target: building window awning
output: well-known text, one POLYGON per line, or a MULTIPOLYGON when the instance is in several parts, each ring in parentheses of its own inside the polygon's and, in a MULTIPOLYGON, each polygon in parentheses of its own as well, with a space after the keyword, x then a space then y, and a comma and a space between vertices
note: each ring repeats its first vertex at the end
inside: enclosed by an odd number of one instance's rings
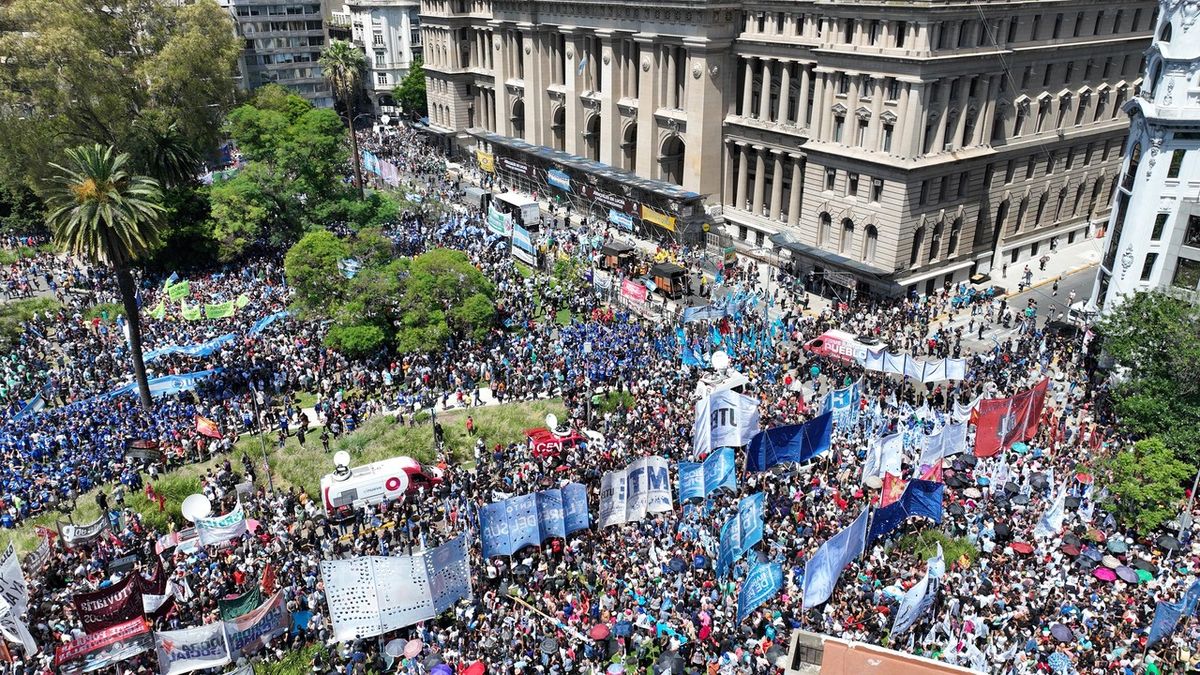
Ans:
POLYGON ((523 140, 505 136, 477 128, 471 128, 466 130, 469 135, 492 144, 542 158, 547 161, 594 175, 657 195, 684 203, 699 202, 704 195, 688 190, 669 182, 645 178, 600 162, 542 146, 533 145, 523 140))
POLYGON ((890 282, 893 274, 871 267, 865 264, 825 250, 791 240, 786 234, 781 233, 770 236, 771 243, 796 255, 805 257, 837 269, 855 274, 865 279, 883 282, 890 282))

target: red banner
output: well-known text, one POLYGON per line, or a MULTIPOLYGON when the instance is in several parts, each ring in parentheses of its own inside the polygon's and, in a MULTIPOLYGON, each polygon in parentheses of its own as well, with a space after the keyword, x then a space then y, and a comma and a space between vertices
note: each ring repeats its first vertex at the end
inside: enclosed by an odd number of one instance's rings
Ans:
POLYGON ((983 457, 992 456, 1020 441, 1028 441, 1036 435, 1040 420, 1049 381, 1045 379, 1031 389, 1020 392, 1011 397, 999 399, 985 399, 980 401, 977 411, 975 449, 975 455, 983 457))
POLYGON ((141 618, 143 614, 143 607, 140 584, 140 575, 130 571, 119 583, 91 592, 73 594, 73 603, 87 633, 94 633, 115 625, 141 618))
POLYGON ((647 287, 642 283, 627 279, 623 281, 621 289, 621 295, 630 300, 640 303, 645 303, 648 293, 647 287))
MULTIPOLYGON (((140 618, 115 625, 98 632, 89 634, 57 647, 55 654, 55 665, 61 667, 68 662, 80 660, 84 657, 102 652, 88 662, 92 665, 106 666, 150 648, 153 643, 152 639, 147 642, 141 636, 150 636, 150 630, 145 620, 140 618)), ((92 671, 97 668, 85 668, 92 671)))

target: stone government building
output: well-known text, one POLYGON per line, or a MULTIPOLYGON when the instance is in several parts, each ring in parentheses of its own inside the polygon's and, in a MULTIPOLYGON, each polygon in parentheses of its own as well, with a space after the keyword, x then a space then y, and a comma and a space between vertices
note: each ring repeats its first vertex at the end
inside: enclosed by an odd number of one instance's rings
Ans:
POLYGON ((617 225, 655 236, 783 253, 801 274, 812 270, 843 290, 887 295, 925 293, 982 272, 1000 280, 1002 264, 1015 266, 1014 275, 1053 248, 1096 237, 1107 218, 1129 121, 1122 106, 1139 92, 1144 55, 1158 19, 1153 0, 910 0, 768 1, 664 0, 618 3, 584 0, 420 0, 431 128, 512 186, 568 199, 617 225))

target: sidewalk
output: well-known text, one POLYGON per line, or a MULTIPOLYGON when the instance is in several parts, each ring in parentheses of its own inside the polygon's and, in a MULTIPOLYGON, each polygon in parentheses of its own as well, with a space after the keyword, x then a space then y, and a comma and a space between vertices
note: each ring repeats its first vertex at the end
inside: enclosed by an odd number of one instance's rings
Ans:
POLYGON ((1066 247, 1059 247, 1056 251, 1045 254, 1049 257, 1045 270, 1040 269, 1039 260, 1042 256, 1029 260, 1008 265, 1006 277, 1002 267, 998 270, 994 269, 991 280, 975 287, 985 288, 995 285, 1005 288, 1006 293, 1000 297, 1009 298, 1020 294, 1019 286, 1026 267, 1032 274, 1031 284, 1025 287, 1025 291, 1052 283, 1054 280, 1070 276, 1099 263, 1101 254, 1102 240, 1089 238, 1066 247))

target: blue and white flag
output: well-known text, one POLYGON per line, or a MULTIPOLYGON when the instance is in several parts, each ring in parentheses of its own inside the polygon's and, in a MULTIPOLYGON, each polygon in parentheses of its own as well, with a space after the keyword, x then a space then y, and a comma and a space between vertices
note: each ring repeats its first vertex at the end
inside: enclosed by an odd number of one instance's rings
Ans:
POLYGON ((922 437, 922 453, 918 465, 932 466, 946 457, 950 457, 963 453, 966 447, 967 428, 965 423, 952 422, 945 425, 933 434, 922 437))
POLYGON ((748 444, 758 431, 760 417, 757 399, 736 392, 730 389, 724 389, 705 397, 697 403, 693 431, 693 450, 696 457, 707 456, 713 448, 725 446, 742 446, 748 444))
POLYGON ((824 543, 806 564, 803 588, 803 610, 806 611, 827 601, 832 594, 841 573, 848 564, 860 556, 864 550, 867 531, 869 509, 865 508, 860 515, 848 526, 824 543))
POLYGON ((927 613, 935 601, 940 583, 939 580, 945 571, 943 552, 939 542, 936 556, 927 562, 927 571, 921 581, 908 590, 903 597, 897 612, 893 626, 892 633, 898 635, 907 632, 916 622, 920 617, 927 613))
POLYGON ((723 577, 737 560, 750 548, 762 541, 763 531, 764 493, 759 493, 744 498, 739 501, 737 513, 730 517, 722 527, 720 535, 719 552, 716 565, 716 570, 719 577, 723 577))
POLYGON ((287 309, 267 316, 260 319, 254 323, 248 333, 248 335, 253 336, 260 333, 277 320, 287 317, 290 313, 287 309))
POLYGON ((1155 613, 1148 640, 1148 645, 1153 645, 1174 632, 1180 619, 1184 616, 1189 616, 1195 613, 1200 599, 1200 580, 1196 580, 1189 588, 1178 602, 1172 603, 1161 601, 1157 603, 1155 613))
POLYGON ((602 477, 599 510, 599 526, 603 528, 613 525, 642 520, 649 513, 661 513, 673 510, 667 458, 651 456, 636 460, 624 469, 608 472, 602 477))
POLYGON ((589 526, 586 487, 580 484, 570 483, 561 489, 555 489, 517 496, 484 506, 479 511, 480 536, 484 557, 511 555, 526 545, 538 546, 547 539, 555 537, 563 538, 589 526))
POLYGON ((696 321, 709 320, 718 320, 726 316, 727 312, 727 305, 723 302, 718 302, 707 305, 688 307, 683 310, 681 319, 682 323, 688 323, 696 321))
POLYGON ((880 537, 888 535, 910 517, 924 517, 933 520, 935 524, 940 524, 943 516, 943 501, 945 485, 939 482, 917 479, 912 479, 907 485, 904 493, 898 501, 876 510, 872 519, 867 539, 867 547, 871 546, 880 537))
POLYGON ((758 563, 749 572, 743 582, 738 594, 737 615, 737 623, 741 622, 753 611, 776 595, 783 586, 783 577, 781 564, 776 563, 758 563))
POLYGON ((859 385, 857 382, 847 387, 831 391, 825 396, 822 412, 832 412, 833 420, 838 426, 841 431, 857 423, 861 398, 859 385))
POLYGON ((760 472, 782 463, 803 463, 831 448, 832 422, 832 414, 825 413, 802 424, 777 427, 759 432, 752 438, 746 454, 746 471, 751 472, 760 472))
POLYGON ((680 501, 684 502, 692 499, 705 498, 717 489, 726 488, 732 491, 736 489, 736 477, 734 448, 726 447, 713 452, 703 463, 683 462, 678 463, 678 477, 680 501))
POLYGON ((1067 492, 1065 484, 1058 487, 1054 501, 1048 510, 1042 515, 1034 529, 1034 536, 1038 538, 1050 537, 1058 533, 1062 528, 1065 517, 1065 503, 1067 492))

